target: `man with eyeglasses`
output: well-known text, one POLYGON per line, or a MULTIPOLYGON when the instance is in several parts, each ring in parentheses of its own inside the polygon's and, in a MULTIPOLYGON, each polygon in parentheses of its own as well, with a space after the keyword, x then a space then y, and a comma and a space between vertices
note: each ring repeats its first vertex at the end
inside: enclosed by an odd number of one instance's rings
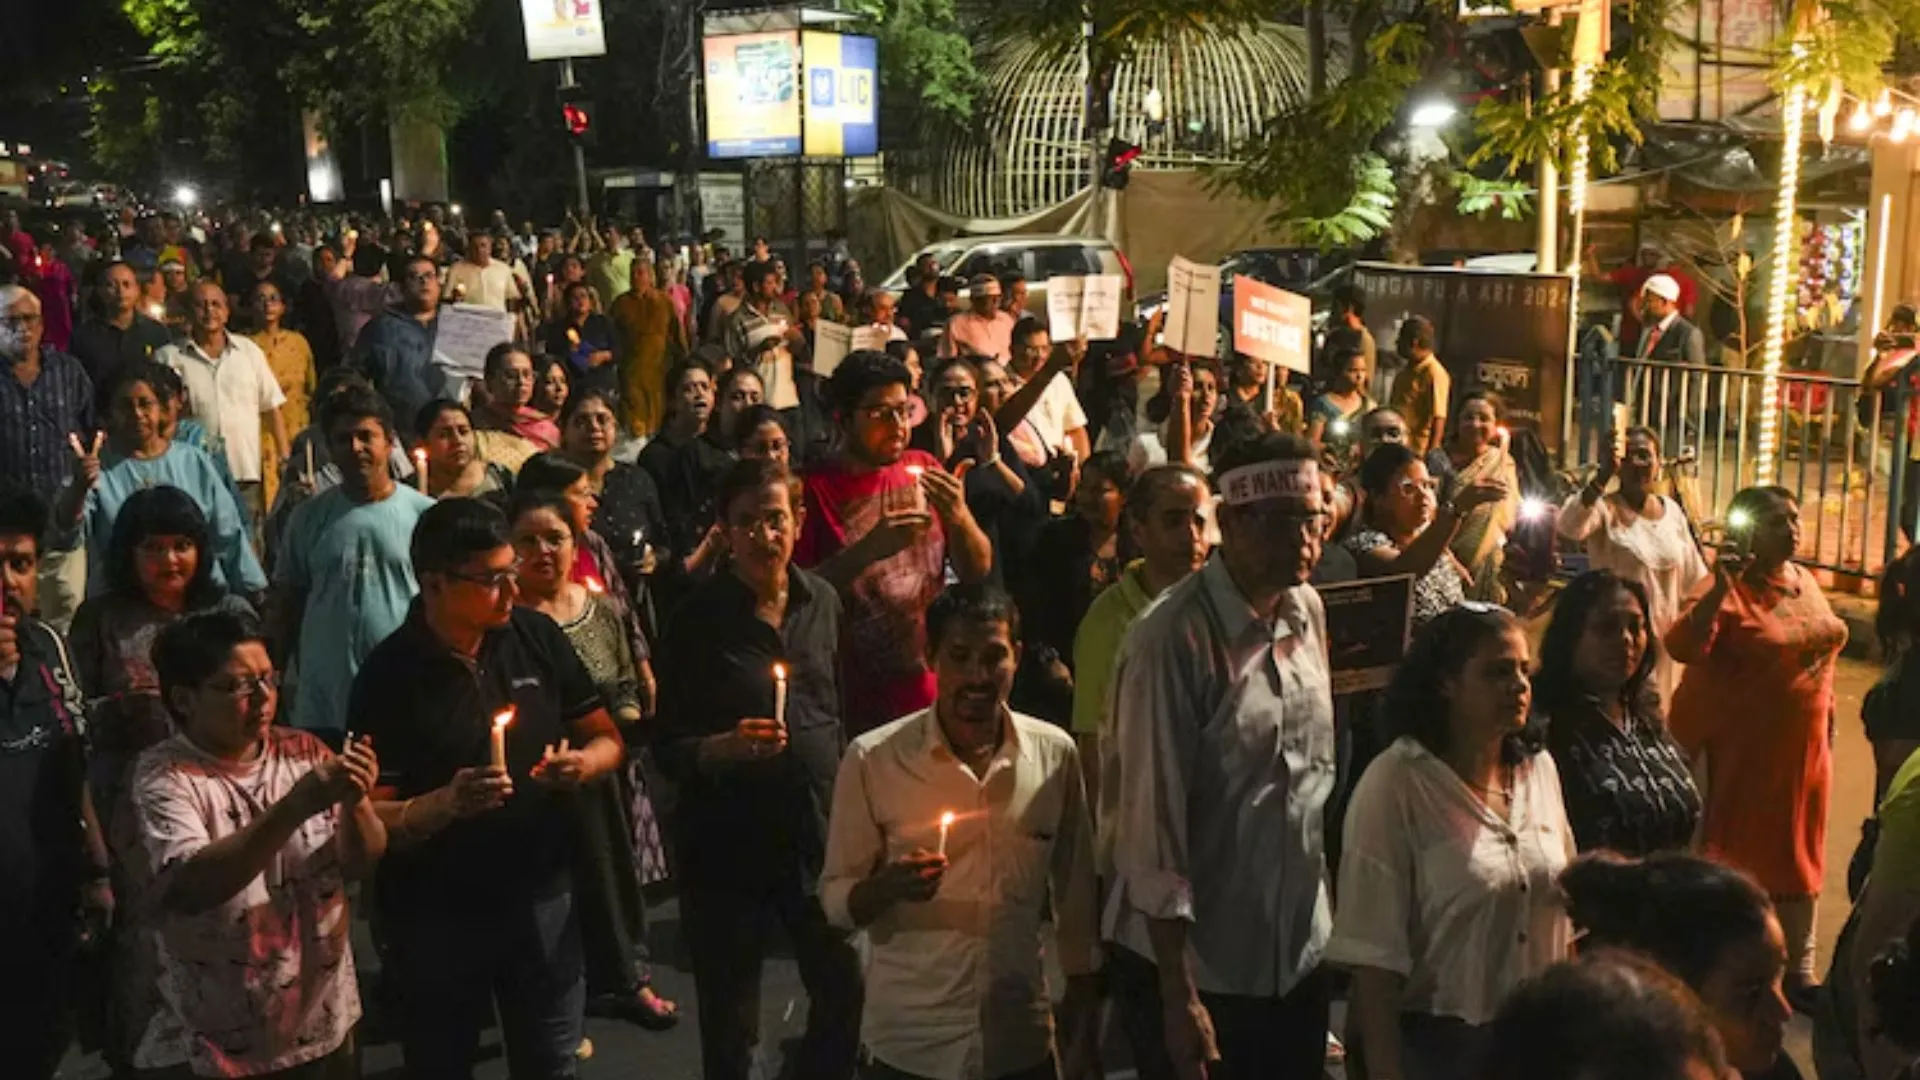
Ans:
POLYGON ((375 738, 383 763, 375 807, 394 840, 377 885, 407 1073, 435 1079, 472 1076, 480 1032, 498 1012, 510 1074, 530 1080, 573 1077, 582 1040, 586 986, 571 884, 574 791, 622 765, 625 749, 594 682, 560 628, 546 615, 516 606, 518 569, 507 521, 499 510, 480 500, 450 497, 423 512, 412 537, 411 555, 422 590, 401 628, 376 647, 353 682, 348 729, 375 738))
POLYGON ((228 332, 229 298, 219 284, 204 279, 193 286, 189 337, 159 350, 155 359, 178 371, 185 386, 188 415, 199 421, 209 435, 223 444, 228 465, 259 549, 260 530, 266 514, 262 430, 271 435, 272 447, 290 447, 289 436, 280 408, 288 401, 261 348, 249 338, 228 332))
POLYGON ((657 658, 663 684, 657 762, 676 781, 681 796, 673 819, 682 915, 697 991, 705 1080, 748 1080, 760 1034, 760 971, 772 922, 777 919, 794 949, 809 999, 804 1033, 793 1063, 792 1075, 846 1080, 853 1072, 860 1034, 860 963, 845 934, 831 927, 817 897, 834 781, 844 742, 841 732, 841 601, 830 583, 790 563, 805 517, 799 480, 777 461, 742 460, 719 481, 716 505, 729 558, 726 567, 689 595, 657 658))
POLYGON ((341 483, 297 505, 282 532, 270 607, 276 650, 283 664, 297 656, 298 679, 291 722, 338 747, 346 730, 349 688, 367 654, 402 624, 418 589, 409 549, 415 526, 433 499, 394 480, 390 462, 395 438, 386 402, 364 384, 350 385, 321 401, 318 429, 326 439, 327 459, 340 470, 341 483))
MULTIPOLYGON (((42 303, 32 291, 17 285, 0 285, 0 365, 7 373, 0 377, 0 474, 22 484, 43 500, 54 502, 72 467, 71 440, 91 441, 96 430, 95 389, 79 360, 42 342, 42 303)), ((85 592, 85 552, 49 550, 41 558, 40 615, 63 632, 85 592)))
POLYGON ((845 600, 846 732, 851 737, 931 704, 936 690, 924 647, 925 611, 947 582, 948 569, 961 582, 981 581, 992 571, 992 545, 966 505, 962 483, 927 452, 908 448, 912 416, 907 367, 884 352, 857 351, 844 360, 827 384, 827 394, 842 436, 838 454, 808 470, 805 481, 806 520, 793 560, 832 583, 845 600))
MULTIPOLYGON (((433 359, 441 285, 438 271, 431 257, 416 255, 408 257, 401 266, 399 303, 376 316, 359 333, 354 350, 355 362, 388 402, 393 416, 403 425, 411 424, 422 406, 439 397, 458 397, 453 380, 433 359)), ((403 437, 419 434, 402 428, 403 437)))
POLYGON ((307 733, 274 724, 278 682, 264 642, 250 619, 231 611, 207 611, 169 625, 152 649, 162 695, 179 731, 141 756, 132 783, 132 798, 152 882, 147 902, 161 943, 159 991, 169 1011, 184 1027, 187 1071, 199 1076, 286 1075, 332 1078, 358 1075, 353 1030, 361 1012, 349 933, 347 880, 366 876, 387 849, 387 833, 369 798, 381 769, 371 740, 358 739, 337 756, 307 733))
POLYGON ((1294 435, 1270 434, 1232 444, 1215 457, 1221 545, 1201 569, 1173 587, 1133 625, 1116 663, 1102 768, 1101 849, 1111 852, 1113 881, 1103 923, 1113 990, 1142 1078, 1243 1077, 1320 1076, 1326 1051, 1329 987, 1318 963, 1331 929, 1323 850, 1323 809, 1335 785, 1336 756, 1324 608, 1308 581, 1321 549, 1325 512, 1315 447, 1294 435))

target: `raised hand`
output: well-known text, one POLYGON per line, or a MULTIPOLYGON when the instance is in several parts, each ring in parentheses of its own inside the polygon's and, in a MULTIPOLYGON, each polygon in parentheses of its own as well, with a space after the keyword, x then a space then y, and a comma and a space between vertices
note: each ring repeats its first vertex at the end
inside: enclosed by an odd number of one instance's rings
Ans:
POLYGON ((68 442, 74 456, 72 474, 75 482, 83 490, 91 489, 98 481, 101 473, 100 451, 104 440, 104 432, 95 432, 90 444, 84 444, 77 433, 69 433, 68 442))

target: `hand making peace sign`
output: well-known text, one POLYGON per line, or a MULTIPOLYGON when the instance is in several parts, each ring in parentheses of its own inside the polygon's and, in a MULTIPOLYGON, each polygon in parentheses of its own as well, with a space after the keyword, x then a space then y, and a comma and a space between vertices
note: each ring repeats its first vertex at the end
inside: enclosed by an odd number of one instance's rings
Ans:
POLYGON ((83 490, 91 489, 98 481, 101 473, 100 451, 104 438, 104 432, 95 432, 89 445, 83 444, 78 433, 70 433, 68 437, 69 445, 74 455, 73 477, 76 484, 83 490))

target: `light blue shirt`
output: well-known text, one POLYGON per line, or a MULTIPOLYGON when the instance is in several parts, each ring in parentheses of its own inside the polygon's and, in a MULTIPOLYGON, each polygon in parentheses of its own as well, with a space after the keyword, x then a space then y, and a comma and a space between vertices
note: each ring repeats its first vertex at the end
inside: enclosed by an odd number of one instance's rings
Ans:
POLYGON ((207 452, 176 440, 159 457, 151 459, 121 458, 103 466, 98 484, 89 492, 81 517, 80 530, 54 536, 54 546, 69 550, 85 540, 88 563, 87 596, 97 596, 107 591, 106 562, 117 517, 128 498, 141 489, 168 485, 186 492, 207 516, 215 559, 212 569, 213 580, 230 591, 249 596, 267 588, 267 578, 252 548, 242 513, 231 494, 221 466, 207 452))
POLYGON ((277 585, 304 596, 297 660, 297 685, 292 723, 306 730, 343 730, 346 724, 348 693, 364 658, 403 623, 418 587, 410 559, 410 542, 418 518, 435 501, 411 488, 398 485, 386 499, 365 504, 352 501, 344 488, 335 487, 297 506, 288 523, 276 571, 277 585))

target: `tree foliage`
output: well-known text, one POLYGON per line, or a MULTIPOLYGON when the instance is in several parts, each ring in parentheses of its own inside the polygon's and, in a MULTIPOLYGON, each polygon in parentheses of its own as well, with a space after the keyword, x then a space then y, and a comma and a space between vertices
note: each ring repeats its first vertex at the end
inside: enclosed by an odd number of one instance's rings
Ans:
MULTIPOLYGON (((984 79, 974 62, 973 49, 953 0, 849 0, 845 8, 860 15, 859 31, 874 35, 878 42, 882 101, 914 101, 920 112, 919 119, 962 127, 973 120, 975 103, 984 88, 984 79)), ((886 131, 888 145, 915 142, 914 132, 886 131)))

